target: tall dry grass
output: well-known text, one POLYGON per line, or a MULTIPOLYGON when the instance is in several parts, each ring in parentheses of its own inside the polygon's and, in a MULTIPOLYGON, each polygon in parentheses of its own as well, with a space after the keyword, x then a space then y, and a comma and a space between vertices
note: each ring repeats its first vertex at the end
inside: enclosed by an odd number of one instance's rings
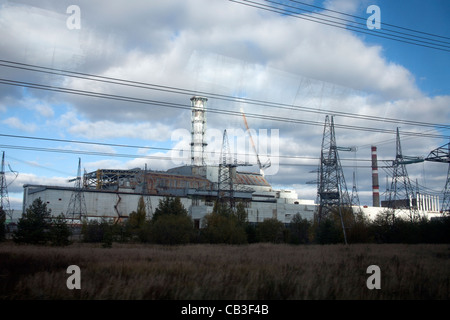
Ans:
POLYGON ((17 245, 3 242, 0 246, 0 299, 200 299, 240 299, 450 299, 450 245, 403 245, 399 244, 381 245, 372 244, 350 245, 313 245, 299 246, 268 244, 256 244, 236 246, 203 244, 179 246, 116 244, 110 249, 102 248, 98 245, 76 243, 64 248, 17 245), (81 290, 68 290, 65 281, 70 275, 66 273, 66 268, 74 263, 81 268, 81 290), (368 265, 378 265, 381 270, 381 290, 369 290, 366 285, 368 265))

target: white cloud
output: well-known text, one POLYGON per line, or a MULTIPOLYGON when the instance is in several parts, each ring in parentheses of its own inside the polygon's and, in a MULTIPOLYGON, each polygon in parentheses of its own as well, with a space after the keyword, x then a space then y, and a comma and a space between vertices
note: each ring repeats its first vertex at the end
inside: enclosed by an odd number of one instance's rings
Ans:
MULTIPOLYGON (((363 39, 347 30, 341 30, 311 22, 261 11, 227 1, 194 0, 188 1, 135 1, 120 6, 104 1, 80 1, 83 29, 70 31, 65 26, 65 7, 49 0, 37 9, 35 2, 22 0, 32 6, 5 4, 0 12, 0 24, 3 40, 10 45, 0 47, 0 55, 8 59, 154 84, 283 103, 287 106, 301 106, 333 112, 348 112, 388 118, 408 119, 436 123, 448 122, 450 96, 427 97, 420 91, 410 70, 400 64, 387 60, 383 47, 366 44, 363 39)), ((170 141, 172 133, 178 129, 190 130, 190 110, 72 95, 32 91, 33 99, 18 90, 0 91, 0 111, 6 115, 3 124, 33 133, 38 128, 23 117, 7 113, 10 106, 22 106, 47 119, 48 127, 54 129, 55 136, 83 137, 95 141, 103 139, 137 139, 150 146, 169 141, 177 147, 190 148, 186 144, 170 141), (58 112, 57 106, 71 106, 68 112, 58 112)), ((249 118, 253 129, 280 128, 279 150, 281 155, 320 156, 322 127, 249 118)), ((31 74, 31 81, 54 84, 72 88, 179 104, 189 108, 190 96, 76 79, 31 74)), ((392 157, 392 135, 336 129, 337 138, 340 144, 360 146, 381 141, 380 156, 392 157)), ((258 105, 244 105, 246 112, 324 123, 325 114, 303 112, 293 109, 271 108, 258 105)), ((314 179, 314 175, 307 175, 311 167, 280 168, 279 174, 271 178, 275 182, 289 181, 298 184, 314 179)), ((222 130, 231 127, 244 128, 241 116, 230 117, 208 112, 208 130, 222 130)), ((87 166, 93 170, 97 167, 115 167, 119 168, 142 167, 149 160, 137 158, 129 161, 110 160, 92 161, 87 166)), ((354 0, 329 0, 323 4, 329 9, 353 13, 365 8, 368 3, 354 0)), ((335 123, 394 129, 397 124, 369 121, 362 121, 336 116, 335 123)), ((425 153, 436 140, 422 139, 418 142, 405 139, 405 149, 413 153, 425 153)), ((210 98, 207 107, 212 109, 239 110, 240 104, 210 98)), ((172 166, 174 162, 156 159, 149 163, 150 167, 162 169, 172 166)), ((23 79, 30 73, 7 70, 8 77, 23 79)), ((402 130, 426 130, 430 129, 403 126, 402 130)), ((137 150, 138 155, 148 155, 148 150, 137 150)), ((222 141, 215 141, 213 149, 219 149, 222 141)), ((172 154, 163 152, 156 155, 165 156, 172 154)), ((298 188, 305 193, 310 189, 298 188)), ((102 148, 103 152, 116 152, 102 148)))
POLYGON ((324 3, 325 8, 328 9, 346 13, 348 14, 352 14, 356 13, 356 11, 362 4, 363 3, 368 1, 366 0, 363 1, 359 0, 326 0, 324 3))
POLYGON ((54 112, 52 107, 48 105, 44 104, 38 104, 34 106, 34 107, 39 114, 47 118, 50 118, 54 116, 54 112))
POLYGON ((158 123, 155 124, 146 122, 124 123, 118 123, 110 121, 98 121, 92 122, 72 119, 73 123, 68 129, 67 127, 68 132, 74 135, 92 139, 128 138, 143 139, 154 141, 163 141, 167 140, 172 132, 169 126, 158 123))
POLYGON ((22 122, 19 118, 15 117, 10 117, 2 121, 2 123, 10 127, 24 131, 29 132, 35 132, 37 129, 37 125, 33 123, 26 123, 22 122))
POLYGON ((67 181, 74 177, 50 177, 38 176, 32 173, 20 172, 15 180, 10 174, 8 177, 8 181, 14 181, 8 187, 8 193, 18 193, 23 192, 23 187, 25 184, 44 185, 68 186, 72 186, 74 184, 67 181))

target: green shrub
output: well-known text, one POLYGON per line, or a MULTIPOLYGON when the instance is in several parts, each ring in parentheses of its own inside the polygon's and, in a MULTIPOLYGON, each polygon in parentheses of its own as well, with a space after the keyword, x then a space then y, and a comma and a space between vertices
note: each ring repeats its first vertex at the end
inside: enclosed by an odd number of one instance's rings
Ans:
POLYGON ((193 238, 194 234, 194 230, 193 223, 192 219, 187 215, 161 215, 151 226, 151 231, 150 238, 155 242, 159 244, 173 245, 180 244, 185 244, 190 243, 193 238))
POLYGON ((225 215, 218 213, 213 213, 204 217, 203 223, 204 227, 201 231, 201 237, 204 242, 214 243, 237 244, 242 244, 247 242, 247 236, 244 224, 243 226, 240 222, 236 215, 225 215))
POLYGON ((49 239, 50 224, 51 218, 51 210, 47 209, 47 205, 40 198, 36 198, 33 202, 26 210, 26 211, 19 220, 17 226, 17 230, 13 234, 13 240, 17 243, 44 244, 46 244, 49 239))
POLYGON ((72 243, 70 242, 69 238, 72 234, 72 233, 69 226, 67 225, 65 217, 62 213, 59 216, 53 219, 49 235, 49 239, 52 245, 57 246, 66 246, 70 244, 72 243))
POLYGON ((262 222, 257 224, 257 229, 256 227, 257 234, 257 238, 259 242, 265 242, 280 243, 284 241, 284 234, 283 232, 285 228, 283 223, 276 219, 270 218, 271 219, 266 219, 262 222))

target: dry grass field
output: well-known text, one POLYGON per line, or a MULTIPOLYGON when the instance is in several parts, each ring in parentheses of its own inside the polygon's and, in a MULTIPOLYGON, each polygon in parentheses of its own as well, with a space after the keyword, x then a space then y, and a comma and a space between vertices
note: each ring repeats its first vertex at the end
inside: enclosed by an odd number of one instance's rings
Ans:
POLYGON ((288 299, 293 300, 314 299, 433 299, 446 300, 450 298, 450 245, 357 244, 349 245, 310 245, 296 246, 283 244, 217 245, 200 244, 180 246, 169 246, 114 243, 112 248, 103 248, 99 245, 76 243, 66 247, 19 245, 7 242, 0 244, 0 299, 80 299, 85 300, 102 299, 158 299, 205 300, 228 299, 251 300, 288 299), (67 266, 76 264, 81 268, 81 290, 69 290, 65 284, 69 276, 66 272, 67 266), (366 271, 369 265, 379 265, 381 272, 381 289, 369 290, 365 284, 369 275, 366 271))

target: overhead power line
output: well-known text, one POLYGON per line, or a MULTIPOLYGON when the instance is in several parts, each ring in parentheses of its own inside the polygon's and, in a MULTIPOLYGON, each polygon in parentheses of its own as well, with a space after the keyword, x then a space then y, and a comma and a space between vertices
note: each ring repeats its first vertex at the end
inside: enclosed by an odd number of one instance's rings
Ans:
MULTIPOLYGON (((183 104, 138 98, 128 96, 108 94, 91 91, 74 89, 40 84, 6 79, 0 78, 0 84, 4 84, 9 85, 58 92, 91 97, 106 99, 117 101, 128 102, 179 109, 190 110, 190 106, 183 104)), ((305 120, 284 117, 267 114, 249 113, 247 111, 246 116, 248 117, 272 121, 280 121, 286 123, 292 123, 308 125, 321 126, 321 123, 317 121, 305 120)), ((382 133, 395 134, 395 130, 360 126, 346 125, 342 125, 335 124, 336 129, 337 128, 360 131, 375 132, 382 133)), ((438 134, 432 134, 407 131, 402 131, 402 135, 407 136, 425 137, 443 139, 449 139, 449 136, 438 134)), ((224 115, 241 116, 240 111, 224 110, 226 109, 209 108, 208 112, 220 114, 224 115)))
MULTIPOLYGON (((339 14, 345 16, 362 20, 366 20, 367 18, 354 15, 346 13, 331 9, 329 9, 311 4, 295 0, 289 0, 290 2, 297 3, 301 5, 314 8, 319 9, 323 11, 326 11, 339 14)), ((415 33, 417 33, 444 39, 449 39, 450 41, 450 37, 434 34, 421 31, 396 25, 385 22, 383 22, 383 25, 400 29, 415 33)))
MULTIPOLYGON (((39 147, 16 145, 4 144, 0 144, 0 148, 5 149, 10 149, 32 151, 65 154, 87 155, 94 156, 126 158, 133 158, 154 160, 173 161, 188 161, 188 158, 183 158, 168 156, 150 155, 128 154, 124 153, 104 152, 95 151, 75 150, 56 148, 39 147)), ((281 162, 277 165, 288 166, 312 166, 316 168, 317 164, 297 163, 289 163, 281 162)), ((305 160, 320 160, 316 157, 288 156, 280 156, 280 158, 302 159, 305 160)), ((368 165, 356 165, 356 167, 361 168, 372 168, 368 165)), ((355 164, 351 165, 343 165, 343 167, 355 168, 355 164)), ((250 163, 249 161, 248 165, 257 165, 257 163, 250 163)), ((348 160, 355 161, 355 159, 340 159, 343 160, 348 160)), ((272 158, 276 158, 277 156, 270 155, 272 158)), ((366 161, 366 159, 358 159, 361 161, 366 161)))
POLYGON ((394 123, 398 125, 408 125, 428 127, 436 129, 450 129, 450 124, 439 124, 420 121, 399 119, 360 114, 355 113, 331 110, 284 104, 284 103, 245 98, 238 98, 233 96, 218 94, 202 91, 198 91, 175 87, 128 80, 119 78, 102 76, 59 69, 5 60, 0 60, 0 66, 55 75, 99 82, 130 87, 187 95, 201 95, 210 98, 237 103, 241 103, 279 109, 299 111, 317 114, 317 113, 327 115, 331 114, 348 118, 373 121, 387 123, 394 123))
POLYGON ((337 28, 344 29, 381 38, 387 39, 414 45, 438 50, 448 52, 450 52, 450 43, 446 41, 438 40, 421 36, 409 34, 391 29, 381 30, 369 30, 366 25, 361 23, 304 9, 286 4, 281 2, 265 0, 261 0, 260 2, 247 0, 228 0, 238 4, 293 17, 337 28), (301 11, 314 13, 312 15, 304 15, 301 11), (326 16, 332 19, 321 18, 321 16, 326 16), (357 26, 359 25, 364 25, 364 27, 357 26), (339 21, 344 21, 344 23, 339 21))
MULTIPOLYGON (((190 152, 190 150, 184 149, 178 149, 158 147, 118 144, 107 143, 88 141, 72 140, 64 139, 48 138, 32 136, 28 136, 5 134, 0 133, 0 137, 11 138, 35 140, 53 142, 62 142, 75 144, 92 145, 126 148, 135 148, 153 150, 159 150, 177 152, 190 152)), ((263 156, 269 156, 275 158, 293 159, 310 160, 319 160, 319 157, 303 156, 286 155, 260 154, 263 156)), ((100 155, 111 156, 117 153, 95 152, 78 150, 77 152, 84 153, 90 155, 100 155)), ((74 150, 42 148, 47 150, 43 150, 49 152, 53 151, 58 152, 58 150, 64 151, 61 153, 70 153, 74 150)), ((343 158, 342 161, 370 162, 372 159, 347 159, 343 158)), ((234 153, 238 156, 253 156, 253 153, 234 153)), ((35 148, 37 147, 17 146, 18 149, 29 150, 26 148, 35 148)), ((2 145, 6 148, 12 148, 17 147, 14 145, 2 145)), ((130 157, 129 153, 125 155, 130 157)), ((163 160, 168 157, 162 157, 163 160)), ((136 155, 131 155, 131 156, 136 157, 136 155)))

